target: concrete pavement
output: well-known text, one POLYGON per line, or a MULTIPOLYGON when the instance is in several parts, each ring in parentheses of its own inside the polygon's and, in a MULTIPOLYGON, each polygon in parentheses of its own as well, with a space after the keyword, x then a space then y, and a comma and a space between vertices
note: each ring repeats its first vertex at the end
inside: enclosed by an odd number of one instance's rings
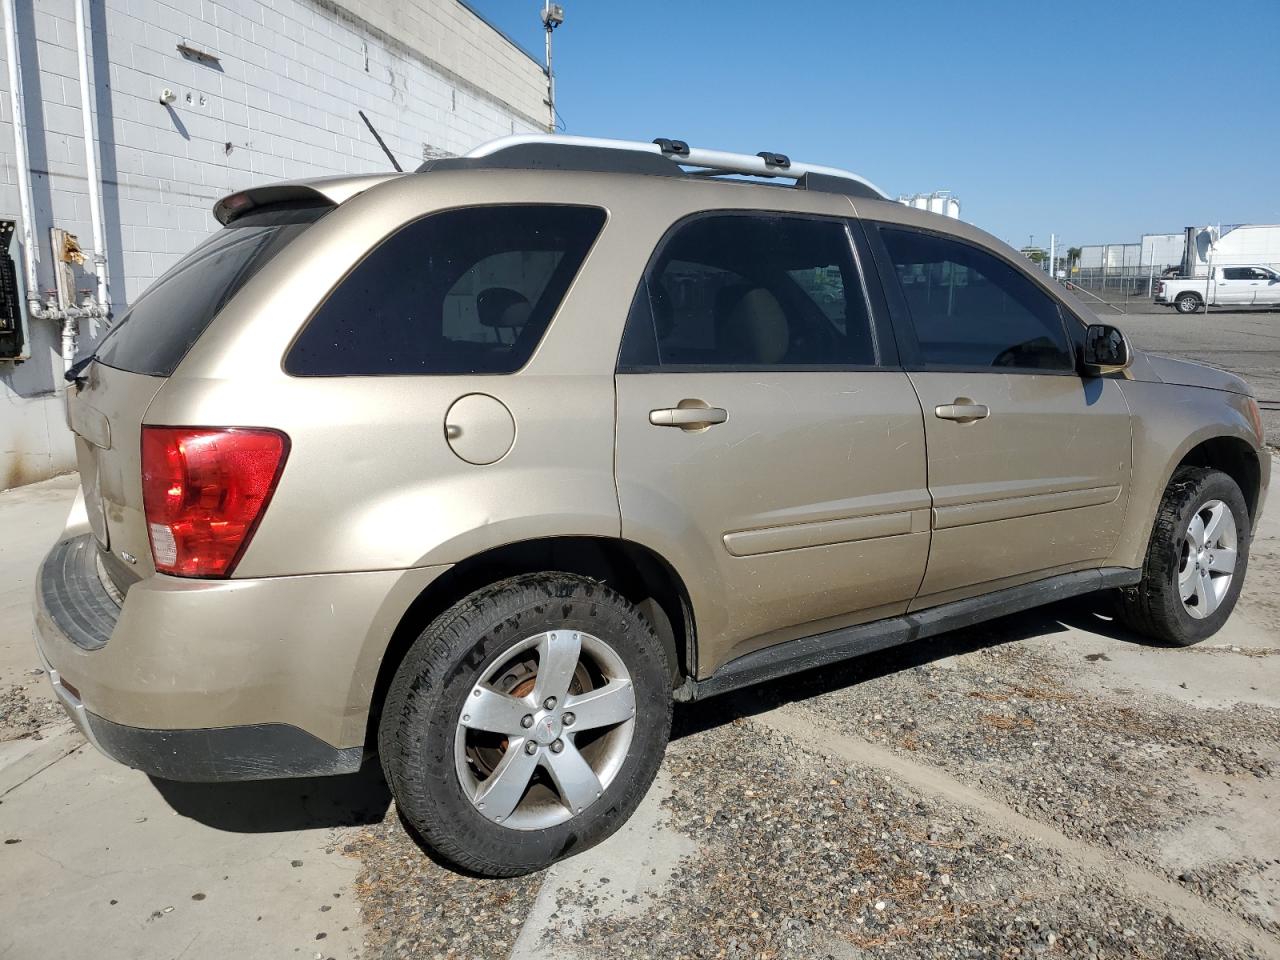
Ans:
MULTIPOLYGON (((377 776, 204 786, 158 783, 102 757, 76 733, 57 708, 39 735, 0 743, 0 958, 7 960, 198 958, 356 957, 364 939, 352 883, 360 864, 340 852, 337 837, 343 826, 382 818, 389 799, 377 776)), ((0 690, 19 688, 27 701, 37 705, 54 703, 46 678, 32 674, 38 663, 32 642, 30 609, 36 566, 63 527, 78 481, 70 476, 0 492, 0 690)))

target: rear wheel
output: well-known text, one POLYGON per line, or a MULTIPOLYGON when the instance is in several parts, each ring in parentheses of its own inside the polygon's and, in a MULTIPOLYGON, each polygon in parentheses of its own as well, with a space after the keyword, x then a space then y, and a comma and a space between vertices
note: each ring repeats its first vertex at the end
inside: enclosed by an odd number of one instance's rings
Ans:
POLYGON ((1177 296, 1175 303, 1176 308, 1179 313, 1186 314, 1192 314, 1197 312, 1201 307, 1201 300, 1195 293, 1184 293, 1177 296))
POLYGON ((491 876, 510 876, 534 871, 600 842, 627 820, 650 786, 665 749, 671 721, 671 677, 663 647, 646 620, 622 596, 596 582, 566 573, 517 576, 470 595, 439 617, 416 641, 398 670, 388 694, 379 731, 381 760, 401 814, 435 852, 464 869, 491 876))
POLYGON ((1187 467, 1175 471, 1159 508, 1140 583, 1122 591, 1121 616, 1133 629, 1163 642, 1181 646, 1196 644, 1217 632, 1232 612, 1242 587, 1248 561, 1250 530, 1248 509, 1237 483, 1224 473, 1209 468, 1187 467))

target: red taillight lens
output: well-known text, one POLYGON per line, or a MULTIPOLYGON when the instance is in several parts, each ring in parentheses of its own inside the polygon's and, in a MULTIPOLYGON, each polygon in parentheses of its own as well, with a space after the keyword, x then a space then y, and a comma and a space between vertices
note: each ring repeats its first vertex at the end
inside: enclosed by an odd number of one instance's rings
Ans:
POLYGON ((288 451, 288 438, 281 432, 266 429, 154 427, 143 426, 141 454, 143 499, 153 557, 157 571, 185 577, 228 577, 249 542, 278 482, 288 451))

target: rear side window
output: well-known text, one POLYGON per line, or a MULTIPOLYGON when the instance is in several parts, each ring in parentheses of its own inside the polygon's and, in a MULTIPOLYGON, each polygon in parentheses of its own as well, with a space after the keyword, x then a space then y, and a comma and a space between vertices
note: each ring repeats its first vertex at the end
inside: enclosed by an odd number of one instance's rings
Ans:
POLYGON ((876 355, 864 293, 853 259, 850 239, 843 221, 761 214, 718 214, 698 217, 676 226, 658 252, 633 303, 619 359, 619 370, 746 370, 766 368, 825 368, 875 365, 876 355))
POLYGON ((96 360, 114 368, 152 376, 169 377, 215 316, 255 273, 332 207, 279 208, 248 214, 212 236, 146 289, 101 342, 95 353, 96 360))
POLYGON ((285 361, 286 372, 297 376, 499 374, 517 371, 533 354, 604 222, 604 210, 588 207, 532 205, 463 208, 434 214, 405 226, 381 243, 336 287, 299 335, 285 361))
POLYGON ((897 276, 924 364, 929 366, 1074 371, 1073 355, 1057 303, 1014 267, 973 245, 932 234, 885 227, 880 232, 897 276))

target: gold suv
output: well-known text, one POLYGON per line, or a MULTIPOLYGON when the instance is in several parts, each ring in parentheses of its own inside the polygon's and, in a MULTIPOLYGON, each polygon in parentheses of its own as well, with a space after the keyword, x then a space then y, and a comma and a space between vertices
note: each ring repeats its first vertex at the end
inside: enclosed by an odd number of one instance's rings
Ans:
POLYGON ((514 136, 415 172, 277 184, 229 195, 214 208, 223 228, 146 291, 70 378, 67 411, 78 449, 83 498, 41 571, 36 598, 38 645, 57 693, 88 738, 106 754, 162 779, 221 780, 351 773, 376 752, 403 815, 438 854, 471 871, 506 876, 536 869, 600 841, 629 817, 655 776, 668 736, 672 706, 1075 594, 1111 589, 1131 627, 1168 644, 1193 644, 1220 629, 1239 595, 1269 473, 1257 405, 1242 379, 1204 366, 1142 354, 1008 247, 974 227, 892 202, 859 176, 766 153, 744 157, 683 144, 514 136))

